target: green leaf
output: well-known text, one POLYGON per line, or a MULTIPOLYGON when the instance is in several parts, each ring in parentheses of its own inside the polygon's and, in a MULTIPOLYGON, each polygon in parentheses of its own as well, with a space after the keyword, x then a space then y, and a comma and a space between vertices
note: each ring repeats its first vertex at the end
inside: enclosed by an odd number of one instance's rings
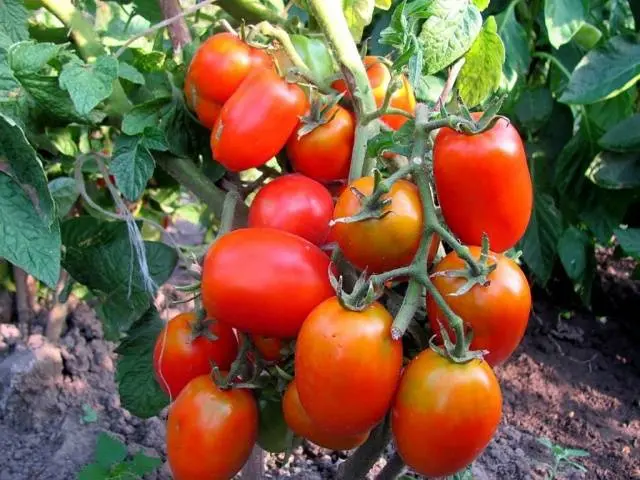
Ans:
POLYGON ((602 32, 598 28, 593 25, 589 23, 584 23, 575 35, 574 40, 579 46, 585 50, 590 50, 599 42, 602 37, 602 32))
POLYGON ((9 49, 9 63, 11 68, 17 76, 26 73, 37 73, 46 65, 59 54, 63 47, 62 45, 58 45, 51 43, 39 43, 32 41, 26 41, 12 45, 9 49))
POLYGON ((301 35, 291 35, 290 38, 297 52, 309 68, 315 79, 324 80, 329 78, 335 74, 336 70, 333 59, 325 42, 320 38, 312 38, 301 35))
POLYGON ((534 206, 530 222, 526 231, 518 246, 523 252, 523 259, 536 278, 542 285, 546 284, 551 275, 556 256, 556 247, 562 231, 562 218, 560 212, 557 208, 553 199, 550 195, 538 193, 534 199, 534 206))
POLYGON ((526 128, 536 130, 542 127, 550 117, 553 109, 554 101, 550 90, 540 87, 538 88, 526 89, 520 96, 515 106, 515 113, 519 122, 523 124, 526 128))
POLYGON ((141 477, 150 473, 157 469, 162 464, 162 460, 160 458, 148 456, 142 453, 143 452, 139 452, 134 455, 132 459, 128 464, 129 468, 132 473, 141 477))
POLYGON ((571 226, 564 231, 558 242, 558 255, 563 266, 567 274, 574 284, 574 290, 579 294, 586 305, 590 304, 591 291, 595 272, 594 249, 593 243, 591 239, 584 231, 580 230, 574 226, 571 226))
POLYGON ((145 85, 145 79, 143 75, 136 68, 129 64, 123 61, 119 62, 118 74, 119 78, 124 79, 132 83, 140 85, 145 85))
POLYGON ((640 42, 637 36, 618 36, 612 38, 587 54, 579 63, 573 73, 566 89, 560 98, 560 102, 575 104, 589 104, 616 96, 631 86, 640 79, 640 64, 637 60, 640 56, 640 42))
POLYGON ((554 184, 563 197, 572 198, 579 198, 590 185, 585 175, 585 172, 591 163, 595 153, 594 144, 594 140, 591 136, 591 130, 594 128, 588 120, 583 118, 579 129, 564 147, 558 156, 555 162, 554 177, 554 184))
POLYGON ((22 187, 31 199, 37 212, 41 217, 47 228, 55 221, 54 203, 48 188, 45 173, 41 163, 35 151, 28 141, 24 131, 11 119, 0 113, 0 165, 7 161, 9 166, 2 169, 11 175, 22 187))
POLYGON ((633 152, 623 153, 603 151, 594 158, 586 173, 587 177, 595 184, 607 189, 627 189, 640 187, 640 152, 633 152))
POLYGON ((599 140, 599 145, 603 148, 614 151, 623 152, 640 150, 640 114, 636 114, 611 127, 599 140))
POLYGON ((375 4, 375 0, 342 0, 342 4, 343 12, 352 35, 357 43, 361 40, 364 28, 372 21, 375 4))
POLYGON ((506 50, 505 61, 503 68, 504 74, 512 88, 519 76, 524 76, 528 71, 531 60, 529 44, 529 40, 527 32, 517 20, 515 16, 515 11, 516 2, 511 2, 507 8, 496 17, 498 28, 498 32, 502 40, 506 50))
POLYGON ((590 122, 595 128, 593 133, 595 138, 603 134, 608 130, 626 118, 629 117, 635 113, 635 105, 637 97, 637 91, 633 88, 627 90, 616 96, 593 104, 587 105, 585 109, 590 122))
POLYGON ((98 436, 95 453, 95 462, 104 468, 108 470, 125 459, 127 455, 127 448, 123 443, 107 434, 102 431, 98 436))
POLYGON ((60 274, 60 248, 61 244, 58 220, 49 225, 45 224, 25 192, 11 177, 0 171, 0 256, 37 278, 54 289, 60 274))
POLYGON ((137 105, 124 116, 122 124, 122 131, 128 135, 136 135, 142 133, 147 127, 156 126, 159 124, 161 116, 166 112, 166 108, 171 102, 171 97, 162 97, 137 105))
POLYGON ((110 170, 116 179, 117 186, 128 200, 133 201, 137 200, 143 193, 147 183, 153 174, 155 167, 155 162, 148 148, 142 144, 142 137, 138 136, 129 136, 122 134, 116 138, 113 159, 110 165, 110 170))
POLYGON ((434 106, 437 101, 444 88, 445 81, 439 77, 431 75, 426 75, 420 77, 415 93, 417 99, 422 102, 427 102, 434 106))
POLYGON ((122 406, 138 417, 147 418, 157 415, 169 403, 169 399, 156 382, 153 367, 153 352, 156 340, 164 325, 155 309, 151 307, 129 329, 126 336, 116 350, 118 356, 116 376, 122 406))
POLYGON ((626 32, 633 32, 635 29, 635 21, 628 0, 611 0, 609 24, 610 33, 613 35, 626 32))
POLYGON ((598 242, 604 245, 608 244, 614 231, 622 222, 630 206, 634 200, 634 194, 632 190, 623 190, 613 191, 594 187, 594 195, 586 203, 582 203, 580 207, 579 220, 585 224, 593 234, 598 242))
POLYGON ((640 228, 626 228, 628 229, 617 228, 614 232, 621 247, 626 254, 640 260, 640 228))
POLYGON ((483 11, 489 6, 490 2, 490 0, 472 0, 474 5, 481 11, 483 11))
POLYGON ((550 43, 553 47, 558 48, 562 45, 569 42, 578 31, 584 23, 587 15, 587 9, 582 0, 545 0, 544 11, 545 24, 547 29, 550 43))
POLYGON ((467 52, 480 32, 482 25, 482 18, 479 9, 467 0, 430 0, 425 6, 427 18, 424 23, 419 37, 424 46, 423 56, 425 68, 423 73, 428 74, 436 73, 452 63, 467 52))
POLYGON ((379 9, 386 10, 388 10, 391 6, 393 2, 392 0, 375 0, 375 7, 379 9))
POLYGON ((108 480, 110 476, 109 470, 102 467, 96 463, 92 463, 82 468, 82 469, 78 474, 78 480, 108 480))
POLYGON ((468 107, 472 107, 481 103, 499 87, 502 73, 502 69, 505 58, 505 49, 501 39, 497 32, 496 19, 492 16, 487 18, 480 33, 465 56, 465 62, 459 74, 457 85, 461 98, 468 107))
POLYGON ((150 150, 161 151, 165 151, 170 150, 164 133, 158 127, 152 126, 150 127, 146 127, 141 138, 141 145, 146 148, 150 150))
POLYGON ((118 3, 127 4, 133 3, 135 10, 136 14, 141 16, 153 23, 159 22, 163 19, 161 10, 158 7, 157 0, 118 0, 118 3))
POLYGON ((118 61, 115 57, 104 55, 97 58, 94 64, 85 64, 74 61, 69 62, 63 66, 59 79, 60 87, 68 91, 76 109, 82 115, 86 115, 100 103, 111 95, 114 81, 118 78, 118 61))
POLYGON ((57 207, 57 214, 60 219, 67 215, 78 198, 79 194, 74 179, 69 177, 59 177, 49 182, 48 187, 57 207))
POLYGON ((13 43, 28 39, 29 35, 27 27, 27 22, 29 15, 22 0, 0 0, 0 48, 5 48, 13 43))

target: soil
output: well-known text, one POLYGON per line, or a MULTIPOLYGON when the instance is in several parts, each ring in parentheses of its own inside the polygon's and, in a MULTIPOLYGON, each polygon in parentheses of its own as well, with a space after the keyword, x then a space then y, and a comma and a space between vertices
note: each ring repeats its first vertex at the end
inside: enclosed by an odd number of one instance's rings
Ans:
MULTIPOLYGON (((496 437, 473 467, 474 479, 542 479, 552 459, 550 452, 536 440, 543 435, 559 445, 586 450, 590 456, 578 459, 587 469, 587 474, 563 469, 557 478, 578 479, 640 479, 640 325, 637 310, 625 310, 629 316, 599 317, 579 309, 572 311, 556 306, 565 302, 541 292, 533 292, 537 300, 524 341, 510 360, 496 371, 502 386, 504 398, 504 417, 496 437)), ((12 295, 0 295, 0 350, 0 480, 71 479, 92 459, 98 432, 106 432, 125 442, 131 454, 141 450, 149 455, 160 457, 165 463, 149 479, 171 479, 166 457, 164 417, 140 420, 121 408, 114 379, 114 345, 104 340, 100 323, 91 309, 81 302, 73 301, 59 345, 50 344, 42 335, 45 313, 40 313, 28 337, 22 337, 15 323, 5 323, 15 319, 12 295), (95 421, 85 415, 87 411, 96 411, 95 421)), ((331 479, 347 454, 327 451, 306 443, 289 457, 271 455, 266 457, 267 478, 331 479)), ((383 466, 386 459, 381 459, 371 472, 372 478, 383 466)))

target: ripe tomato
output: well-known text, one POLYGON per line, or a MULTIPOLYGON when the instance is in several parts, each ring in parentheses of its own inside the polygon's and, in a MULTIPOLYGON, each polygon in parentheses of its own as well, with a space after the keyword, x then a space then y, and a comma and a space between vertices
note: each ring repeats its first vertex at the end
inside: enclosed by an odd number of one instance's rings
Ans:
MULTIPOLYGON (((364 63, 376 103, 379 109, 382 105, 391 80, 391 75, 387 66, 378 58, 374 56, 368 56, 364 58, 364 63)), ((402 87, 394 92, 391 97, 390 106, 413 114, 415 112, 416 102, 414 94, 406 76, 401 75, 400 79, 402 83, 402 87)), ((394 130, 400 129, 408 119, 400 115, 384 115, 380 119, 394 130)), ((346 84, 344 80, 337 80, 332 83, 332 87, 340 92, 344 92, 347 97, 349 94, 346 84)))
POLYGON ((317 445, 321 447, 333 450, 349 450, 357 447, 366 441, 369 435, 369 431, 359 434, 342 436, 329 433, 319 428, 311 419, 306 412, 300 401, 296 385, 294 380, 288 386, 284 395, 282 406, 285 420, 292 431, 297 435, 305 438, 317 445))
POLYGON ((329 258, 320 248, 299 237, 284 231, 264 228, 251 228, 232 231, 222 236, 211 246, 204 259, 202 278, 202 302, 209 315, 242 331, 254 334, 284 338, 295 337, 307 315, 320 303, 335 294, 328 279, 329 258))
MULTIPOLYGON (((333 235, 347 259, 359 269, 366 269, 371 273, 377 273, 408 265, 412 260, 418 250, 423 228, 422 206, 417 186, 406 180, 399 180, 391 186, 389 193, 382 197, 391 199, 391 203, 384 210, 393 212, 381 218, 352 223, 338 223, 333 226, 333 235)), ((334 219, 351 216, 358 213, 362 206, 357 196, 348 188, 338 198, 334 212, 334 219)), ((373 192, 374 177, 364 177, 357 180, 350 185, 365 195, 369 195, 373 192)))
POLYGON ((267 337, 260 335, 251 335, 251 338, 256 348, 264 360, 268 362, 276 362, 282 359, 282 353, 281 353, 284 343, 281 338, 267 337))
POLYGON ((300 87, 281 78, 272 69, 261 69, 254 72, 246 79, 224 105, 217 120, 211 135, 211 146, 214 158, 229 170, 239 171, 263 165, 283 148, 299 122, 299 118, 307 110, 307 101, 304 93, 300 87))
MULTIPOLYGON (((441 129, 435 140, 433 165, 436 189, 443 216, 454 234, 465 244, 480 246, 483 232, 488 234, 492 251, 502 252, 514 246, 524 233, 529 222, 533 202, 532 184, 523 143, 516 129, 504 119, 500 119, 489 131, 476 135, 466 135, 447 128, 441 129)), ((477 111, 473 118, 479 118, 477 111)))
POLYGON ((392 409, 392 430, 398 452, 407 465, 417 472, 428 477, 442 477, 454 474, 472 462, 490 442, 500 421, 502 408, 502 397, 498 382, 490 366, 485 362, 477 359, 463 364, 456 364, 428 348, 414 358, 404 371, 392 409))
MULTIPOLYGON (((484 358, 492 366, 498 365, 506 360, 518 346, 525 332, 531 308, 531 293, 526 277, 514 261, 501 254, 492 254, 490 262, 497 265, 496 269, 488 275, 489 285, 485 287, 477 285, 463 295, 451 296, 465 283, 465 279, 445 276, 433 276, 432 281, 454 312, 460 316, 473 329, 472 349, 490 351, 484 358)), ((431 296, 427 296, 427 313, 434 333, 440 331, 438 322, 449 328, 446 318, 431 296)), ((461 269, 467 264, 452 251, 436 265, 433 273, 461 269)), ((470 247, 470 252, 476 258, 480 258, 480 247, 470 247)), ((450 336, 455 339, 454 331, 448 329, 450 336)))
POLYGON ((243 389, 235 389, 223 390, 217 387, 209 375, 203 375, 189 382, 170 408, 167 423, 167 457, 175 480, 209 479, 214 480, 226 480, 233 477, 242 467, 250 455, 258 434, 258 410, 255 399, 250 391, 243 389))
POLYGON ((355 130, 355 123, 352 113, 337 105, 327 113, 327 118, 331 119, 326 123, 317 127, 312 131, 301 137, 297 136, 297 131, 293 133, 287 144, 287 154, 293 167, 296 171, 321 182, 329 182, 343 180, 348 177, 355 130))
POLYGON ((195 111, 198 118, 204 126, 210 129, 213 127, 219 115, 221 108, 222 108, 220 104, 213 102, 198 94, 195 90, 191 77, 187 76, 185 80, 185 95, 188 106, 195 111))
POLYGON ((332 217, 333 209, 333 200, 328 190, 321 184, 310 178, 297 174, 292 174, 280 177, 265 185, 257 194, 250 207, 248 223, 249 227, 268 227, 283 230, 304 238, 317 245, 323 245, 329 233, 329 223, 332 217))
POLYGON ((391 338, 390 331, 393 319, 387 310, 380 304, 376 302, 361 312, 350 311, 343 308, 336 297, 332 297, 316 307, 305 320, 296 343, 295 366, 297 388, 304 409, 319 428, 337 435, 357 435, 369 430, 381 420, 390 406, 399 378, 402 365, 402 343, 391 338))
MULTIPOLYGON (((207 39, 199 48, 193 58, 188 70, 187 77, 189 81, 185 83, 185 90, 188 86, 200 97, 211 103, 224 104, 232 95, 252 70, 261 69, 271 69, 273 65, 271 58, 263 51, 251 47, 241 40, 238 36, 228 32, 216 34, 207 39)), ((192 94, 187 93, 187 99, 192 94)))
POLYGON ((187 383, 194 378, 211 372, 213 363, 221 369, 227 370, 235 359, 238 351, 238 342, 232 328, 217 321, 210 322, 207 329, 209 333, 218 338, 212 340, 203 335, 197 336, 199 327, 195 313, 190 312, 177 315, 167 323, 158 336, 154 347, 153 362, 156 379, 163 390, 174 400, 187 383))

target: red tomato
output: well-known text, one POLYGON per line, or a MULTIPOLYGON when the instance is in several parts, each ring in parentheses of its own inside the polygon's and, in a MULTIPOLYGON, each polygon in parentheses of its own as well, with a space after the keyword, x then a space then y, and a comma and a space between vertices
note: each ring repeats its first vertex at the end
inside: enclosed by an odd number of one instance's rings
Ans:
POLYGON ((194 378, 211 372, 213 364, 224 370, 228 369, 236 357, 238 350, 238 343, 232 328, 217 321, 210 322, 207 329, 217 340, 212 340, 203 335, 197 336, 198 322, 194 312, 181 313, 169 321, 159 334, 154 347, 153 362, 156 379, 161 387, 172 399, 176 397, 188 382, 194 378))
POLYGON ((285 421, 291 430, 297 435, 307 439, 313 443, 321 447, 333 450, 349 450, 357 447, 366 441, 369 435, 368 431, 364 433, 344 436, 335 435, 322 430, 317 427, 305 411, 300 401, 296 385, 295 380, 290 383, 285 392, 282 404, 285 421))
POLYGON ((261 69, 251 74, 240 86, 223 107, 211 135, 211 146, 214 158, 229 170, 239 171, 263 165, 283 148, 299 122, 299 118, 306 111, 307 101, 304 93, 300 87, 279 77, 275 71, 268 69, 261 69))
POLYGON ((187 76, 185 80, 185 95, 188 106, 194 110, 198 118, 204 126, 210 129, 213 128, 222 108, 220 104, 210 101, 206 98, 198 95, 193 84, 191 77, 187 76))
POLYGON ((256 348, 264 360, 268 362, 278 362, 282 357, 282 353, 281 353, 284 343, 281 338, 268 337, 257 335, 251 335, 251 338, 256 348))
POLYGON ((224 104, 232 95, 252 70, 261 69, 271 69, 273 65, 271 58, 263 51, 251 47, 241 40, 238 36, 228 32, 214 34, 200 46, 192 60, 188 70, 187 77, 193 84, 196 94, 211 103, 224 104))
MULTIPOLYGON (((359 269, 366 269, 371 273, 380 273, 410 264, 418 250, 423 228, 422 205, 417 187, 406 180, 399 180, 392 185, 389 193, 382 197, 391 199, 391 203, 384 210, 393 212, 380 218, 351 223, 338 223, 333 226, 333 234, 346 258, 359 269)), ((358 213, 362 207, 360 201, 349 187, 338 198, 334 212, 334 218, 348 217, 358 213)), ((373 192, 374 177, 363 177, 349 185, 365 195, 369 195, 373 192)))
POLYGON ((250 333, 281 338, 295 337, 307 315, 320 303, 335 294, 328 280, 329 259, 323 251, 303 238, 279 230, 263 228, 251 228, 232 231, 219 238, 210 248, 204 259, 202 279, 202 302, 209 315, 240 330, 250 333))
POLYGON ((315 308, 305 320, 296 342, 295 365, 297 389, 304 409, 317 427, 337 435, 357 435, 369 430, 383 418, 391 403, 399 378, 402 365, 402 343, 391 338, 390 331, 393 319, 387 310, 380 304, 376 302, 361 312, 350 311, 343 308, 336 297, 332 297, 315 308))
POLYGON ((323 245, 329 233, 329 223, 332 217, 333 209, 333 201, 330 193, 323 185, 310 178, 297 174, 292 174, 280 177, 265 185, 257 194, 250 208, 248 221, 249 227, 269 227, 290 232, 308 240, 317 245, 323 245))
MULTIPOLYGON (((502 252, 514 246, 523 235, 529 222, 533 200, 532 185, 523 144, 517 130, 504 119, 500 119, 489 131, 476 135, 466 135, 447 128, 441 129, 435 140, 433 165, 436 189, 443 216, 451 230, 464 244, 481 245, 483 231, 488 234, 492 251, 502 252)), ((473 118, 479 118, 477 111, 473 118)))
POLYGON ((250 391, 243 389, 221 390, 207 374, 193 379, 185 388, 170 408, 167 423, 167 456, 174 480, 192 480, 196 479, 219 480, 229 480, 240 470, 251 454, 258 432, 258 410, 255 399, 250 391))
MULTIPOLYGON (((460 316, 473 329, 472 349, 489 351, 485 358, 490 365, 495 366, 505 361, 518 346, 525 332, 531 310, 531 293, 526 277, 514 261, 500 254, 491 254, 490 264, 497 264, 496 269, 488 275, 489 286, 477 285, 463 295, 451 296, 465 283, 465 279, 443 276, 433 276, 432 281, 454 312, 460 316)), ((431 296, 427 296, 427 311, 433 332, 440 332, 438 322, 447 327, 450 337, 455 338, 455 334, 448 326, 446 318, 431 296)), ((452 251, 436 265, 433 273, 463 269, 467 264, 452 251)), ((477 247, 470 247, 470 252, 475 258, 479 258, 481 249, 477 247)))
POLYGON ((337 105, 326 114, 331 120, 299 138, 295 131, 287 143, 287 154, 294 170, 321 182, 328 182, 344 180, 348 177, 355 130, 355 123, 352 113, 337 105))
POLYGON ((489 365, 480 359, 461 364, 455 363, 428 349, 414 358, 404 371, 392 409, 392 430, 398 452, 407 465, 420 474, 429 477, 441 477, 452 475, 465 467, 478 457, 493 437, 501 418, 502 398, 498 382, 489 365))
MULTIPOLYGON (((376 103, 378 108, 382 106, 389 85, 391 81, 391 75, 387 66, 378 58, 374 56, 368 56, 364 58, 364 63, 376 103)), ((415 112, 416 102, 414 94, 410 84, 405 76, 401 74, 400 79, 402 83, 402 87, 394 92, 391 97, 390 106, 413 114, 415 112)), ((385 115, 380 119, 394 130, 400 129, 408 119, 401 115, 385 115)), ((344 80, 337 80, 332 83, 332 87, 340 92, 344 92, 346 97, 350 97, 344 80)))

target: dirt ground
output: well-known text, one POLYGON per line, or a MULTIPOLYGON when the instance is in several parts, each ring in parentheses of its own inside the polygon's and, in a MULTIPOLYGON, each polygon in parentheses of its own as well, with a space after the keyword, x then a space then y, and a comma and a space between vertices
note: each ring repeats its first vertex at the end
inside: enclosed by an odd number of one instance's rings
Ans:
MULTIPOLYGON (((534 292, 536 302, 525 339, 512 358, 497 370, 504 394, 504 417, 496 438, 474 465, 474 479, 536 479, 544 477, 546 463, 552 461, 548 451, 536 439, 544 435, 555 443, 588 451, 590 456, 580 460, 589 471, 585 474, 567 471, 557 478, 582 479, 640 479, 640 309, 629 310, 627 305, 636 301, 637 281, 630 288, 628 278, 611 279, 605 264, 601 270, 601 298, 614 298, 605 291, 621 281, 629 290, 617 304, 616 316, 599 317, 580 309, 570 310, 556 292, 552 298, 544 292, 534 292)), ((140 450, 166 460, 164 418, 137 419, 121 408, 114 379, 115 357, 112 344, 103 340, 101 327, 92 310, 82 303, 72 304, 60 345, 51 345, 42 337, 44 314, 38 317, 28 337, 22 338, 12 319, 12 297, 4 292, 0 296, 0 322, 0 480, 71 479, 92 459, 98 432, 105 431, 124 441, 132 453, 140 450), (83 419, 87 409, 97 412, 97 421, 89 422, 83 419)), ((306 444, 285 461, 281 456, 266 456, 267 478, 331 479, 344 456, 306 444)), ((148 479, 170 479, 167 462, 148 479)), ((385 464, 384 458, 374 467, 373 474, 385 464)))

